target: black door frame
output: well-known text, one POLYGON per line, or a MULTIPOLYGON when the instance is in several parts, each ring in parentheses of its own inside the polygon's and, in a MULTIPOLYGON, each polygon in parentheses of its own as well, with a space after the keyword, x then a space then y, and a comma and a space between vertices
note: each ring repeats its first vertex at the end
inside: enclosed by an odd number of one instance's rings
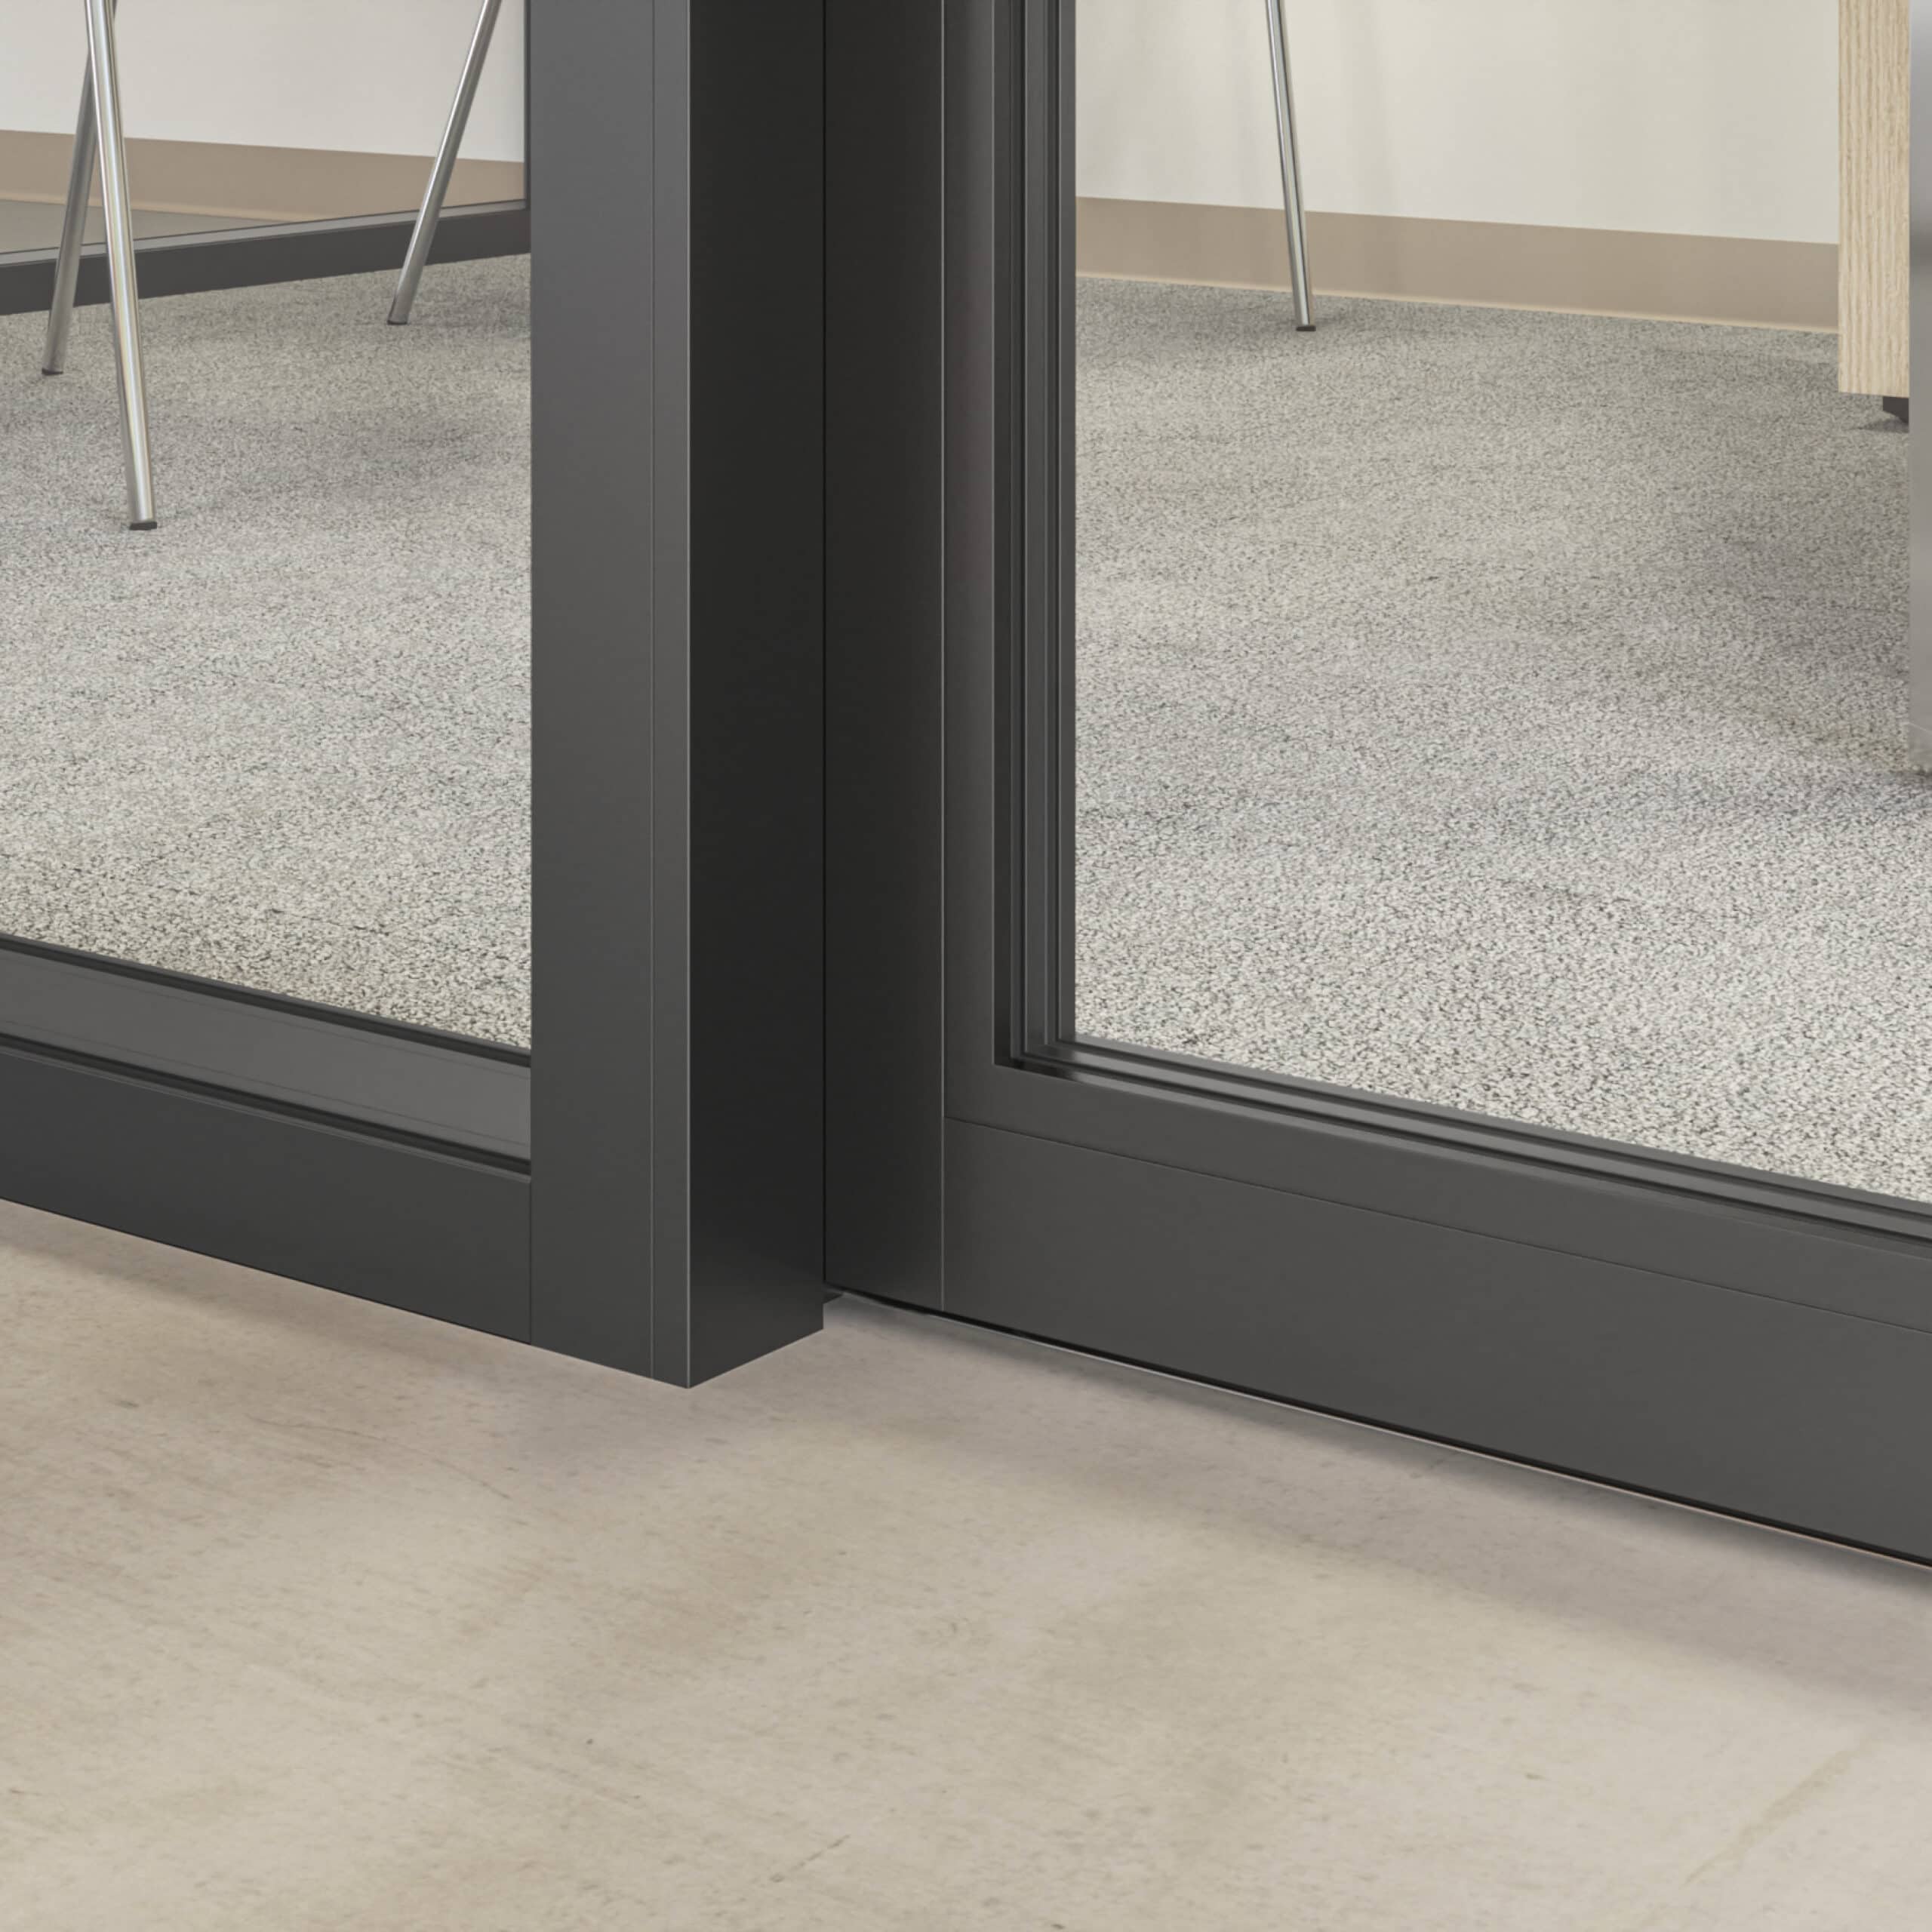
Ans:
MULTIPOLYGON (((700 0, 532 0, 528 65, 531 208, 453 211, 438 237, 438 260, 513 252, 534 238, 533 995, 537 1057, 487 1044, 18 940, 0 941, 0 1196, 681 1383, 700 1380, 818 1327, 823 1310, 819 887, 822 570, 818 15, 811 4, 707 9, 700 0), (749 522, 759 534, 761 570, 748 580, 737 541, 749 522)), ((407 216, 149 241, 140 253, 146 296, 387 268, 401 263, 407 216)), ((17 256, 0 263, 0 308, 43 303, 50 264, 17 256)), ((98 260, 84 268, 82 300, 105 296, 98 260)))
POLYGON ((1932 1211, 1903 1202, 1060 1035, 1054 1026, 1063 781, 1063 573, 1058 571, 1062 414, 1068 9, 1047 0, 835 0, 834 84, 870 89, 889 70, 900 95, 868 116, 834 92, 832 125, 829 928, 829 1272, 835 1284, 1423 1435, 1924 1561, 1932 1554, 1932 1211))

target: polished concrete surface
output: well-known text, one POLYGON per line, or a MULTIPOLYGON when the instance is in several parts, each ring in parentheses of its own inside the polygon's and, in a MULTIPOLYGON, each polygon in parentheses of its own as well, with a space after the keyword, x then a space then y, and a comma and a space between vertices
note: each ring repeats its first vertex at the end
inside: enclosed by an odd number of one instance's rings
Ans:
POLYGON ((57 1932, 1906 1932, 1932 1890, 1932 1578, 1920 1571, 847 1302, 821 1337, 690 1395, 30 1212, 0 1207, 0 1921, 57 1932))

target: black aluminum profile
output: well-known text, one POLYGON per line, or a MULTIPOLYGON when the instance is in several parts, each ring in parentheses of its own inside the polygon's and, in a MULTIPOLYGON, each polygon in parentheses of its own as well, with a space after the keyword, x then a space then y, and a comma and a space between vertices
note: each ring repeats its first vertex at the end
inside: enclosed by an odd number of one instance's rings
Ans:
MULTIPOLYGON (((840 1011, 886 1017, 893 1053, 832 1057, 832 1283, 1088 1352, 1927 1563, 1932 1546, 1932 1210, 1898 1201, 1084 1038, 1069 1026, 1054 920, 1064 917, 1065 802, 1066 685, 1041 673, 1064 651, 1063 360, 1070 266, 1046 234, 1063 201, 1066 11, 1048 0, 936 1, 912 11, 946 34, 938 68, 910 69, 922 100, 848 128, 881 177, 905 177, 909 214, 877 196, 869 258, 923 343, 850 371, 833 423, 832 473, 889 471, 899 503, 850 534, 834 509, 833 580, 859 583, 831 637, 831 688, 850 711, 832 773, 832 823, 878 824, 866 848, 888 870, 875 890, 834 894, 829 951, 840 1011), (937 231, 946 251, 937 289, 906 266, 937 231), (934 880, 943 880, 945 959, 931 965, 934 880), (866 1198, 867 1165, 900 1192, 886 1211, 866 1198), (945 741, 943 798, 917 749, 945 741), (940 179, 920 131, 937 125, 948 144, 940 179), (943 568, 924 540, 933 515, 943 515, 943 568), (946 371, 943 417, 928 406, 933 368, 946 371), (916 1185, 940 1160, 943 1189, 916 1185)), ((863 328, 867 263, 857 246, 832 287, 833 336, 863 328)))
POLYGON ((0 938, 0 1037, 103 1063, 115 1063, 423 1140, 525 1162, 529 1157, 529 1056, 510 1048, 386 1023, 337 1009, 217 986, 186 975, 100 959, 60 948, 0 938))
POLYGON ((59 1214, 517 1340, 529 1336, 529 1176, 518 1164, 453 1148, 445 1149, 237 1095, 16 1041, 0 1041, 0 1183, 6 1198, 59 1214))
POLYGON ((533 33, 532 150, 543 162, 534 255, 537 660, 534 667, 536 961, 534 1337, 541 1345, 678 1384, 693 1383, 817 1329, 823 1321, 823 15, 811 0, 760 0, 728 10, 667 0, 652 8, 595 8, 598 32, 565 42, 547 19, 533 33), (596 170, 636 186, 620 205, 553 191, 596 170))

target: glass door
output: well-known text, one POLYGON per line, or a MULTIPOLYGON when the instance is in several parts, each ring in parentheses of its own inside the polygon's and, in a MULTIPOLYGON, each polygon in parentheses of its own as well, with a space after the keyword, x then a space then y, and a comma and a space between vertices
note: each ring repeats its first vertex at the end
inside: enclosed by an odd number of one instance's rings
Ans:
POLYGON ((833 126, 833 399, 832 913, 832 1280, 1003 1327, 1872 1546, 1932 1558, 1925 1467, 1932 1361, 1932 1111, 1925 1083, 1932 829, 1909 611, 1909 8, 1780 6, 1720 23, 1661 5, 1588 17, 1515 5, 1432 8, 965 0, 892 26, 850 13, 852 31, 924 91, 900 125, 833 126))

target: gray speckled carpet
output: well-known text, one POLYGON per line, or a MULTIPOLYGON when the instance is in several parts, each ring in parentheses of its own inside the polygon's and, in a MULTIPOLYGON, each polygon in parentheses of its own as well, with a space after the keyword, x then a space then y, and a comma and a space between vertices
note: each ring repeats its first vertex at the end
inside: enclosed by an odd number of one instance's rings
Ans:
POLYGON ((69 374, 52 381, 38 374, 39 318, 0 317, 0 931, 506 1041, 528 1038, 528 384, 527 263, 509 260, 434 268, 410 328, 386 326, 389 277, 358 277, 153 301, 143 308, 162 528, 149 535, 125 531, 115 383, 104 307, 80 312, 69 374))
POLYGON ((1838 394, 1831 337, 1363 301, 1327 303, 1315 336, 1294 334, 1277 295, 1128 283, 1084 283, 1079 318, 1079 1025, 1088 1033, 1915 1198, 1932 1195, 1932 789, 1903 757, 1907 436, 1870 401, 1838 394))
MULTIPOLYGON (((1090 282, 1081 315, 1081 1023, 1089 1032, 1589 1134, 1915 1197, 1932 1197, 1932 789, 1903 758, 1906 437, 1869 404, 1835 393, 1829 337, 1367 302, 1327 303, 1318 335, 1295 336, 1269 294, 1090 282)), ((528 1038, 528 392, 525 264, 439 268, 411 330, 387 329, 383 276, 165 300, 146 309, 165 528, 125 534, 105 311, 83 312, 71 375, 38 377, 37 318, 0 318, 1 927, 20 934, 509 1041, 528 1038)))

